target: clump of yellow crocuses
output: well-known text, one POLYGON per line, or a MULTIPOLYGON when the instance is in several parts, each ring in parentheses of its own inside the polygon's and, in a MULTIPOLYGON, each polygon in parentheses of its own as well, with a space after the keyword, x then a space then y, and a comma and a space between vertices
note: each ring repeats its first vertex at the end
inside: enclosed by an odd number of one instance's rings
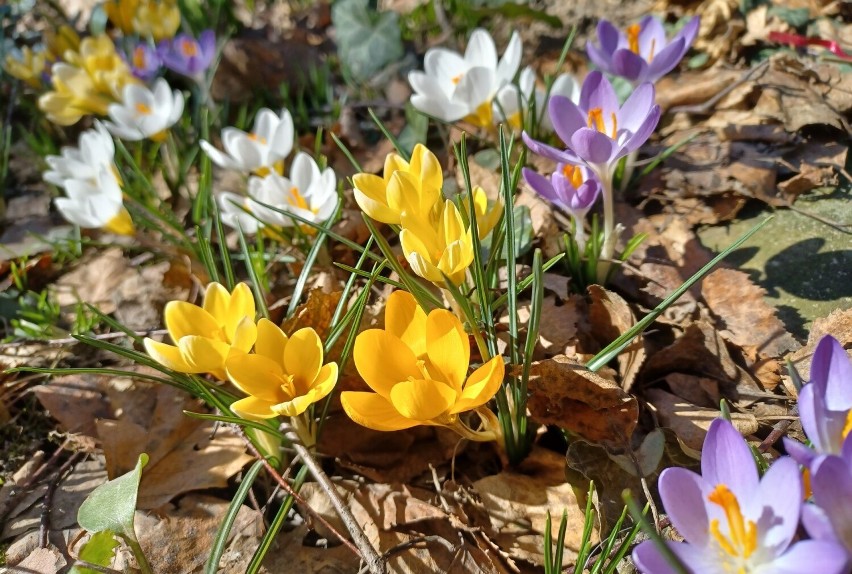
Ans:
POLYGON ((103 5, 104 10, 111 23, 118 28, 126 35, 135 34, 145 38, 149 37, 156 41, 172 38, 180 27, 181 19, 179 8, 174 0, 107 0, 103 5))
POLYGON ((165 326, 175 345, 171 345, 144 338, 144 345, 147 352, 155 361, 177 372, 197 374, 210 373, 222 380, 226 379, 225 361, 233 354, 249 352, 257 340, 258 330, 255 320, 256 307, 253 295, 248 285, 244 283, 237 284, 231 293, 222 285, 216 282, 208 284, 201 307, 182 301, 170 301, 165 307, 164 314, 165 326))
POLYGON ((465 438, 477 441, 497 440, 500 435, 499 425, 493 412, 485 404, 496 394, 503 380, 505 368, 502 356, 494 357, 468 375, 470 364, 470 343, 459 319, 449 311, 438 309, 426 314, 410 293, 395 290, 389 297, 385 311, 385 329, 366 330, 356 337, 353 356, 358 372, 373 392, 346 391, 341 394, 341 402, 346 413, 358 424, 378 431, 393 431, 421 425, 443 426, 452 429, 465 438), (470 411, 477 413, 481 424, 475 429, 468 425, 463 415, 470 411))
POLYGON ((34 89, 42 89, 45 74, 49 74, 51 66, 62 59, 66 52, 79 50, 80 39, 75 30, 67 25, 63 25, 54 31, 50 30, 44 32, 44 45, 42 50, 32 49, 26 46, 21 48, 20 54, 8 54, 4 63, 4 70, 10 75, 25 82, 34 89))

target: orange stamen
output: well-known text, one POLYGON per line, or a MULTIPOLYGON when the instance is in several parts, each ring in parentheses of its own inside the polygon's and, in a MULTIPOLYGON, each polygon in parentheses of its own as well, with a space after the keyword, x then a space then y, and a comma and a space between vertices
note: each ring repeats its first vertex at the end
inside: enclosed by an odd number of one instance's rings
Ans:
POLYGON ((196 43, 188 39, 184 39, 181 43, 181 50, 185 57, 192 57, 198 55, 198 49, 196 43))
POLYGON ((579 188, 583 182, 583 175, 579 167, 566 164, 562 169, 562 173, 575 189, 579 188))
POLYGON ((255 141, 266 146, 267 142, 266 138, 259 136, 255 133, 249 133, 248 136, 250 140, 255 141))
POLYGON ((137 46, 133 54, 133 66, 138 69, 142 69, 146 67, 145 49, 141 46, 137 46))
POLYGON ((647 60, 649 63, 653 60, 655 53, 655 49, 656 39, 652 39, 649 54, 647 60))
POLYGON ((594 108, 588 111, 588 127, 593 128, 600 132, 605 133, 605 127, 601 108, 594 108))
POLYGON ((639 54, 639 36, 641 29, 640 24, 633 24, 626 29, 626 32, 630 51, 636 54, 639 54))
POLYGON ((139 103, 135 104, 135 108, 138 113, 144 115, 150 115, 152 111, 150 107, 144 103, 139 103))
POLYGON ((451 79, 452 83, 455 85, 456 85, 460 82, 464 75, 465 74, 459 74, 451 79))
POLYGON ((319 210, 310 209, 306 200, 297 187, 293 186, 290 190, 290 196, 287 200, 288 204, 289 204, 300 209, 308 209, 315 213, 319 210))
POLYGON ((842 431, 842 436, 844 440, 852 431, 852 408, 847 413, 846 421, 844 427, 842 431))
POLYGON ((718 519, 711 520, 710 533, 717 542, 723 551, 733 557, 741 557, 746 559, 757 549, 757 526, 755 522, 750 520, 746 523, 736 496, 723 484, 719 484, 708 497, 709 501, 720 506, 724 510, 728 526, 729 532, 727 537, 721 532, 718 519))

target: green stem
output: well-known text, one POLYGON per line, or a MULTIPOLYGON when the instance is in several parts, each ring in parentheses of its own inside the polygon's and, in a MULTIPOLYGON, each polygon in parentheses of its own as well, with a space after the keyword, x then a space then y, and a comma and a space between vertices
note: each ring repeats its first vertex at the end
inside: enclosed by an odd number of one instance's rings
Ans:
POLYGON ((602 188, 603 204, 603 242, 601 251, 599 257, 599 263, 597 269, 597 279, 599 284, 603 285, 608 274, 612 259, 614 254, 617 237, 615 233, 614 206, 612 174, 606 173, 599 176, 602 188))
POLYGON ((135 533, 132 529, 121 535, 124 540, 131 550, 136 560, 142 574, 154 574, 152 569, 146 558, 142 549, 136 537, 135 533))

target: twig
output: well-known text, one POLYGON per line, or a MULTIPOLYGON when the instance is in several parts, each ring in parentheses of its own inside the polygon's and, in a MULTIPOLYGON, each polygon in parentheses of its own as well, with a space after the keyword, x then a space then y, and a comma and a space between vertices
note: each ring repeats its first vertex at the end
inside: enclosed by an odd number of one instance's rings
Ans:
POLYGON ((711 108, 736 88, 745 83, 769 66, 769 59, 759 65, 748 71, 741 77, 722 90, 714 96, 701 104, 693 105, 674 106, 667 111, 674 113, 683 112, 697 114, 707 114, 711 112, 711 108))
POLYGON ((352 537, 353 541, 360 551, 362 559, 366 562, 366 567, 371 574, 387 574, 386 565, 366 536, 349 509, 340 497, 330 480, 310 452, 304 445, 295 429, 290 426, 285 429, 285 435, 301 458, 303 462, 328 496, 330 501, 352 537))
POLYGON ((78 451, 68 458, 59 469, 54 480, 51 481, 46 492, 40 518, 39 537, 39 548, 47 548, 50 528, 50 515, 53 496, 58 485, 65 475, 79 460, 85 456, 83 452, 78 451))
POLYGON ((361 557, 358 547, 354 545, 333 526, 307 504, 306 502, 268 461, 254 446, 245 434, 242 428, 237 425, 233 425, 237 433, 244 441, 248 449, 257 459, 262 461, 266 469, 279 485, 303 507, 308 514, 332 533, 357 556, 361 557))
MULTIPOLYGON (((767 437, 762 441, 758 447, 758 450, 762 453, 768 452, 777 441, 783 436, 784 436, 791 425, 795 421, 791 420, 782 420, 775 425, 767 437)), ((796 404, 790 409, 789 416, 796 417, 798 416, 798 405, 796 404)))
MULTIPOLYGON (((441 545, 447 549, 451 554, 457 553, 458 549, 449 541, 437 535, 424 535, 399 544, 391 548, 382 555, 382 559, 386 561, 393 556, 413 548, 430 543, 436 543, 441 545)), ((367 565, 358 570, 358 574, 365 574, 369 571, 367 565)))

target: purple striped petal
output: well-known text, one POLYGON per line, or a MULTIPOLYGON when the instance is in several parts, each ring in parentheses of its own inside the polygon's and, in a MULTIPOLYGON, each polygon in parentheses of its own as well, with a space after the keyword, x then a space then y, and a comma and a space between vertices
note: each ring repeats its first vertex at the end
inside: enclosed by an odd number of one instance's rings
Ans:
POLYGON ((788 454, 799 464, 805 467, 809 467, 811 463, 818 454, 816 451, 797 441, 788 437, 783 437, 783 443, 788 454))
POLYGON ((607 117, 610 113, 618 110, 618 98, 611 84, 600 71, 592 71, 585 79, 582 88, 580 98, 579 108, 586 112, 595 108, 601 108, 607 117))
POLYGON ((619 46, 621 37, 623 33, 611 23, 603 18, 598 24, 597 29, 597 34, 602 51, 611 55, 619 46))
POLYGON ((639 52, 644 59, 653 59, 667 44, 666 33, 663 24, 658 18, 649 15, 644 17, 640 22, 640 30, 638 38, 639 52))
POLYGON ((618 124, 619 130, 626 130, 634 134, 638 132, 642 127, 643 122, 647 119, 654 106, 655 94, 655 89, 652 83, 644 83, 635 88, 618 112, 618 124))
POLYGON ((596 46, 589 40, 586 46, 586 52, 591 62, 599 69, 608 73, 612 73, 612 54, 604 51, 596 46))
POLYGON ((619 156, 620 157, 641 147, 647 140, 656 128, 661 115, 661 109, 659 105, 654 105, 646 118, 639 127, 626 141, 622 142, 623 149, 619 156))
POLYGON ((811 371, 811 383, 817 385, 818 392, 825 397, 826 406, 833 410, 847 410, 852 408, 852 364, 844 349, 837 340, 829 335, 822 338, 818 344, 812 360, 811 371))
POLYGON ((814 501, 821 508, 828 518, 837 539, 852 553, 852 513, 849 506, 852 499, 852 473, 844 460, 836 456, 827 456, 819 460, 814 466, 811 479, 814 501))
POLYGON ((566 144, 570 142, 573 135, 578 129, 586 127, 587 121, 586 115, 570 99, 563 96, 556 95, 552 96, 548 105, 548 112, 555 131, 562 141, 566 144))

